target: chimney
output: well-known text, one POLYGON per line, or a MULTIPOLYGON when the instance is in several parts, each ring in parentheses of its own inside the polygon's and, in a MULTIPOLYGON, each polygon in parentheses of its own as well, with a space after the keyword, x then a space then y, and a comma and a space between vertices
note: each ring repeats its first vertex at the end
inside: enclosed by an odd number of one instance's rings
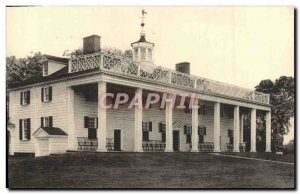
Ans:
POLYGON ((176 71, 182 72, 183 73, 190 74, 190 63, 188 62, 180 62, 182 63, 177 63, 176 66, 176 71))
POLYGON ((84 54, 89 54, 99 52, 101 51, 100 46, 100 39, 101 37, 97 35, 93 35, 83 38, 83 54, 86 55, 84 54))

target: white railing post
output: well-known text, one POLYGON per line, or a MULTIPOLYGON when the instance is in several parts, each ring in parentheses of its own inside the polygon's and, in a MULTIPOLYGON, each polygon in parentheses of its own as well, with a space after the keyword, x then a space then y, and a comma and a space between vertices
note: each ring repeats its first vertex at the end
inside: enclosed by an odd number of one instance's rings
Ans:
POLYGON ((100 69, 103 69, 104 59, 104 55, 105 54, 101 53, 100 58, 100 69))

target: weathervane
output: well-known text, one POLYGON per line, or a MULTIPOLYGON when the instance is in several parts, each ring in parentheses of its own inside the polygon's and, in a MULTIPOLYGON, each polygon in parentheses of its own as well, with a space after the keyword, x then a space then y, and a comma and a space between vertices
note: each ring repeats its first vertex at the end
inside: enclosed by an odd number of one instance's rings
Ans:
POLYGON ((146 17, 144 16, 148 13, 143 9, 142 10, 142 16, 140 17, 142 20, 141 24, 142 28, 142 32, 143 30, 144 25, 145 26, 144 20, 146 17))

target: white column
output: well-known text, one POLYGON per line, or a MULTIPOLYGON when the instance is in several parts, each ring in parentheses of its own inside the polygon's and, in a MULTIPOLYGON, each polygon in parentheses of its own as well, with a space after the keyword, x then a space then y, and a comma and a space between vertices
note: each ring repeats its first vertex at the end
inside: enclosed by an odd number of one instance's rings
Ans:
POLYGON ((214 152, 220 152, 220 103, 218 102, 217 101, 214 105, 214 152))
POLYGON ((67 89, 68 93, 68 128, 68 149, 71 150, 75 150, 76 148, 76 143, 77 141, 75 135, 75 122, 74 105, 74 89, 72 87, 68 87, 67 89))
POLYGON ((173 130, 172 126, 173 126, 172 112, 172 108, 173 104, 171 95, 170 94, 166 100, 166 147, 165 151, 168 152, 173 152, 173 130))
POLYGON ((98 128, 97 132, 98 140, 98 151, 102 152, 106 152, 107 151, 106 146, 106 107, 106 97, 105 97, 107 89, 107 85, 106 82, 101 82, 103 81, 99 82, 98 83, 98 128))
POLYGON ((239 106, 234 106, 234 150, 232 151, 237 152, 239 152, 240 136, 240 128, 239 123, 240 125, 239 112, 239 106))
POLYGON ((256 109, 251 109, 251 150, 249 151, 253 152, 256 152, 256 109))
POLYGON ((190 151, 194 152, 198 152, 198 144, 199 140, 198 133, 198 99, 194 99, 193 103, 192 112, 192 150, 190 151))
MULTIPOLYGON (((136 102, 135 105, 135 148, 135 152, 140 152, 144 151, 142 149, 142 111, 143 113, 142 107, 140 107, 138 102, 136 102)), ((136 88, 135 94, 139 99, 141 103, 142 97, 142 89, 138 88, 137 90, 136 88)))
POLYGON ((270 112, 266 112, 266 152, 271 152, 271 112, 269 111, 270 112))
POLYGON ((240 123, 240 143, 243 143, 243 137, 244 123, 244 114, 241 114, 240 123))

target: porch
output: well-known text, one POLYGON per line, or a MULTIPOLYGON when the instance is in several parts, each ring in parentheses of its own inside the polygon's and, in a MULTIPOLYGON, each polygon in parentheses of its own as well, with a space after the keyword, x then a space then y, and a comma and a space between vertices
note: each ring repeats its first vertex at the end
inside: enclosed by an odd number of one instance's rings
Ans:
MULTIPOLYGON (((161 108, 160 103, 164 93, 155 91, 138 89, 105 82, 99 82, 98 85, 94 83, 76 86, 72 86, 70 90, 74 104, 72 108, 74 116, 73 124, 75 129, 74 133, 69 138, 75 137, 74 146, 68 150, 89 151, 110 151, 163 152, 175 151, 194 152, 245 152, 247 146, 251 147, 251 151, 255 151, 255 138, 254 138, 256 128, 255 124, 256 110, 251 108, 196 99, 195 102, 200 107, 196 109, 190 108, 172 108, 170 99, 167 99, 165 107, 161 108), (106 103, 111 107, 107 109, 98 109, 98 97, 103 91, 114 94, 114 97, 109 97, 106 103), (151 104, 149 109, 144 108, 147 97, 150 92, 157 92, 160 96, 160 100, 156 103, 151 104), (118 108, 114 109, 117 93, 128 93, 130 99, 128 103, 120 104, 118 108), (142 100, 143 108, 139 108, 136 104, 129 108, 127 108, 132 98, 137 95, 140 95, 142 100), (251 127, 245 131, 243 125, 245 114, 251 114, 251 127), (115 139, 116 131, 118 131, 118 140, 115 139), (243 138, 248 135, 248 139, 243 138), (175 131, 178 135, 174 136, 175 131), (116 149, 116 142, 118 146, 116 149)), ((181 101, 180 96, 175 98, 175 106, 180 105, 181 101)), ((271 117, 268 113, 267 119, 271 117)), ((191 97, 187 97, 188 102, 191 97)), ((271 126, 267 124, 267 129, 271 126)))

